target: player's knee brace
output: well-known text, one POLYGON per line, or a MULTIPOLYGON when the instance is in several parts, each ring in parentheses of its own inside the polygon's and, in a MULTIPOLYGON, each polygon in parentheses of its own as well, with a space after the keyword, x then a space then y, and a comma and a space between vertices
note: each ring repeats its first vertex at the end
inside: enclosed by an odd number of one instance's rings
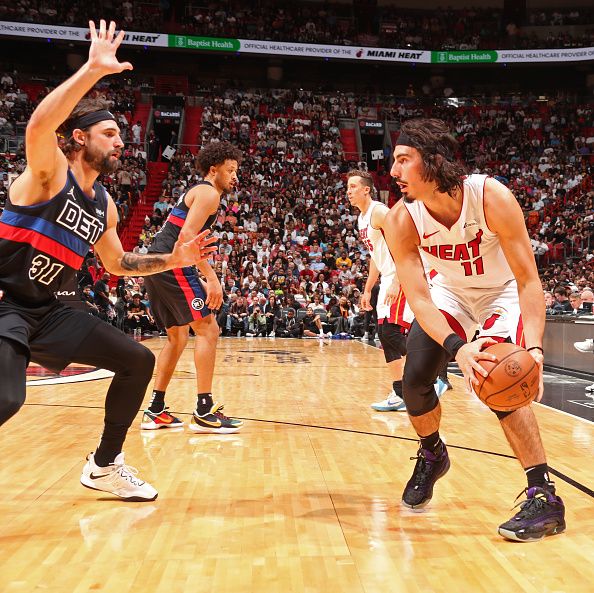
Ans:
POLYGON ((429 386, 425 385, 407 385, 406 381, 403 381, 403 398, 405 402, 407 411, 412 417, 421 416, 430 412, 437 407, 439 402, 433 384, 429 386))
POLYGON ((439 401, 432 380, 427 378, 428 374, 423 368, 410 357, 406 362, 403 379, 403 398, 405 402, 407 411, 412 416, 420 416, 432 411, 437 406, 439 401))
POLYGON ((383 349, 386 362, 392 362, 406 356, 406 337, 402 332, 401 326, 391 323, 383 323, 378 325, 378 336, 383 349))

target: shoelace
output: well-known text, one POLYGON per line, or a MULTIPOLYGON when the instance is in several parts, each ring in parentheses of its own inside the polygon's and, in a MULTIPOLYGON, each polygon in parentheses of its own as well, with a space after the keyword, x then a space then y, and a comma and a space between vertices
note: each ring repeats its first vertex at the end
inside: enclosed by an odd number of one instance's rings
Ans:
POLYGON ((124 479, 135 485, 140 486, 145 482, 135 477, 138 473, 138 469, 124 463, 120 464, 114 465, 114 476, 117 475, 121 476, 124 479))
POLYGON ((410 458, 410 460, 417 460, 417 464, 414 471, 415 479, 415 486, 423 486, 429 477, 431 468, 430 464, 420 451, 416 456, 410 458), (419 470, 417 473, 417 466, 419 466, 419 470))
POLYGON ((224 409, 224 404, 220 404, 215 406, 211 413, 220 419, 225 420, 230 420, 230 418, 225 415, 222 411, 223 407, 224 409))
MULTIPOLYGON (((520 507, 520 511, 513 518, 522 519, 529 518, 539 513, 548 502, 545 494, 537 493, 533 498, 529 498, 514 505, 512 509, 520 507)), ((526 488, 519 493, 514 502, 515 502, 524 494, 528 493, 528 488, 526 488)))

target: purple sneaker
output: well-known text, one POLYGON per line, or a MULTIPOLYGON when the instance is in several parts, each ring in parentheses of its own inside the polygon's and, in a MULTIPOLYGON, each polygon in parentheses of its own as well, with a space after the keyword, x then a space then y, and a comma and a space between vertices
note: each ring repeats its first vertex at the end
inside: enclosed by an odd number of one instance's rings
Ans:
POLYGON ((402 499, 402 504, 407 507, 413 509, 423 508, 432 498, 434 485, 437 480, 447 473, 450 467, 450 462, 446 447, 444 444, 442 454, 438 456, 428 450, 420 448, 417 453, 417 457, 410 457, 417 460, 413 473, 405 488, 402 499))
POLYGON ((499 526, 498 533, 505 538, 516 541, 524 542, 537 541, 546 536, 561 533, 567 528, 564 518, 565 509, 562 499, 555 494, 554 487, 549 488, 533 487, 524 490, 518 497, 526 493, 527 499, 519 504, 521 509, 508 521, 499 526))

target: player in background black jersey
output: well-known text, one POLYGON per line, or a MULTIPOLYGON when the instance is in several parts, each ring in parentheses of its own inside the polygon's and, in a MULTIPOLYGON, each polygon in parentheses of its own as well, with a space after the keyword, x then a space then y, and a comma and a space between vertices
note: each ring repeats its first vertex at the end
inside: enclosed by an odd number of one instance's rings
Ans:
MULTIPOLYGON (((196 407, 189 427, 195 432, 208 433, 236 433, 243 424, 239 419, 229 418, 222 413, 223 405, 212 401, 212 388, 219 328, 215 317, 210 312, 220 308, 223 296, 221 284, 210 264, 204 261, 196 265, 205 278, 204 284, 192 267, 177 269, 147 277, 145 282, 152 310, 159 324, 167 329, 167 343, 159 355, 152 399, 142 419, 141 428, 148 430, 182 427, 183 422, 169 413, 165 405, 165 393, 179 359, 187 344, 190 326, 195 334, 194 360, 196 369, 197 391, 196 407)), ((222 193, 233 190, 238 181, 237 172, 242 152, 228 142, 211 142, 198 152, 197 166, 204 179, 185 193, 179 200, 149 249, 149 253, 168 251, 178 238, 187 241, 201 231, 210 228, 216 219, 222 193)))
POLYGON ((99 174, 111 172, 117 168, 123 145, 116 120, 102 102, 82 97, 104 76, 132 69, 131 63, 117 61, 116 52, 124 36, 123 30, 115 37, 115 23, 101 20, 99 32, 90 21, 91 44, 88 61, 70 78, 44 98, 32 115, 26 131, 27 169, 13 182, 0 223, 0 330, 0 424, 4 423, 20 409, 25 400, 26 368, 30 360, 57 372, 73 362, 105 368, 115 373, 106 397, 104 427, 98 449, 87 457, 80 483, 90 488, 109 492, 128 500, 154 500, 158 493, 152 486, 135 476, 136 471, 125 464, 122 448, 128 429, 139 409, 154 367, 154 355, 113 327, 82 311, 76 311, 59 302, 53 293, 74 276, 91 244, 109 272, 118 275, 145 275, 198 262, 207 257, 213 249, 205 233, 185 244, 179 241, 171 253, 139 255, 124 252, 116 231, 117 213, 115 205, 101 184, 96 181, 99 174), (59 147, 56 132, 61 127, 65 137, 64 152, 59 147))

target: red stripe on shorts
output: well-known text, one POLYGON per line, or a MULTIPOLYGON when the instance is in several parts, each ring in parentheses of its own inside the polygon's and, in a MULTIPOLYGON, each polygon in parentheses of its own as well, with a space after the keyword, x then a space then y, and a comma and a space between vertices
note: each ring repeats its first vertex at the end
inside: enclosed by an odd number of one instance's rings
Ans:
POLYGON ((196 310, 192 306, 192 301, 196 298, 193 290, 184 274, 182 269, 173 269, 172 271, 183 293, 189 309, 192 315, 193 319, 200 319, 203 317, 201 312, 196 310))
POLYGON ((450 314, 444 310, 440 310, 446 319, 450 327, 459 337, 465 341, 467 341, 467 337, 465 332, 461 324, 450 314))

